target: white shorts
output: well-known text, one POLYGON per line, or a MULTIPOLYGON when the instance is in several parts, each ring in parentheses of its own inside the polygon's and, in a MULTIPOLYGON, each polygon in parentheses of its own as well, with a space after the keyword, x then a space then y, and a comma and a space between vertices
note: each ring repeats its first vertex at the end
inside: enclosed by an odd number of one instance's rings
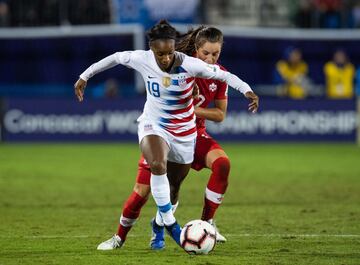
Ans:
POLYGON ((196 137, 196 132, 185 140, 181 139, 181 141, 175 136, 165 130, 153 122, 146 119, 139 120, 138 128, 138 132, 139 144, 145 136, 151 135, 155 135, 159 136, 165 140, 168 145, 170 149, 168 156, 168 161, 177 163, 182 164, 189 164, 193 162, 195 149, 196 137))

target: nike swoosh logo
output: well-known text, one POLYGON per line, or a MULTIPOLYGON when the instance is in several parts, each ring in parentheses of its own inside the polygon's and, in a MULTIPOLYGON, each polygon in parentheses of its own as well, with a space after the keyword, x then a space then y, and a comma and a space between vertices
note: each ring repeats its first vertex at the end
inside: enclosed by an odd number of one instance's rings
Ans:
POLYGON ((149 79, 152 79, 157 77, 148 76, 149 79))

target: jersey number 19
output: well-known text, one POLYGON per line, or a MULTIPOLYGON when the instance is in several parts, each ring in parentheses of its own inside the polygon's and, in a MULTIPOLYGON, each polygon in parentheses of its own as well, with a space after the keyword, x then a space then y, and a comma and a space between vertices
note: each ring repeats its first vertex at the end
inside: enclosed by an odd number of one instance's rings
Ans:
POLYGON ((147 81, 147 87, 149 94, 155 97, 160 97, 160 87, 158 83, 157 82, 153 82, 147 81))

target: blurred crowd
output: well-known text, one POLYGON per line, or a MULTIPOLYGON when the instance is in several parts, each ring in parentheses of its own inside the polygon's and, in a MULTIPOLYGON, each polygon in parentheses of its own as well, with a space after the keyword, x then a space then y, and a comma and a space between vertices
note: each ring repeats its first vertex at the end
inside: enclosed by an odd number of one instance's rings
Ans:
POLYGON ((351 28, 360 27, 360 0, 300 0, 297 8, 295 12, 293 20, 295 26, 302 28, 351 28))
MULTIPOLYGON (((245 22, 252 20, 251 16, 257 16, 255 26, 294 26, 302 28, 351 28, 360 27, 360 0, 299 0, 295 1, 281 0, 193 0, 198 10, 194 12, 192 21, 197 23, 247 25, 252 25, 245 22), (215 14, 211 9, 217 9, 220 19, 215 18, 215 14), (274 24, 281 16, 285 18, 280 22, 274 24), (244 16, 244 20, 238 19, 244 16), (250 17, 245 17, 248 13, 250 17)), ((72 24, 72 25, 87 24, 103 24, 120 21, 115 19, 119 14, 124 17, 136 12, 139 5, 156 6, 153 10, 158 10, 161 0, 148 0, 136 1, 114 0, 12 0, 0 0, 0 27, 18 27, 41 26, 72 24), (115 8, 120 4, 121 8, 115 8)))
POLYGON ((73 25, 90 24, 105 24, 110 23, 110 0, 78 0, 74 1, 64 0, 12 0, 0 0, 0 27, 25 27, 48 26, 64 25, 69 24, 73 25))
MULTIPOLYGON (((277 62, 275 70, 274 83, 278 85, 278 95, 295 99, 303 99, 312 94, 312 82, 308 75, 309 73, 308 64, 303 59, 301 49, 294 47, 288 47, 284 53, 284 57, 277 62)), ((350 99, 354 97, 355 93, 360 95, 360 67, 356 70, 354 65, 351 62, 346 52, 342 49, 337 49, 330 60, 323 65, 323 72, 325 76, 325 93, 327 98, 332 99, 350 99), (357 87, 353 87, 355 83, 357 87)))

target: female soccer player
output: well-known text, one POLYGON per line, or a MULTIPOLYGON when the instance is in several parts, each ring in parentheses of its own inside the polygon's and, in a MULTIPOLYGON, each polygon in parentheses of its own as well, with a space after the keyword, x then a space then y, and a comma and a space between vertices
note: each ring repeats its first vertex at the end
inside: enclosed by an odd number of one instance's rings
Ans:
MULTIPOLYGON (((140 147, 142 153, 149 166, 151 174, 150 179, 150 188, 165 226, 171 237, 179 244, 181 228, 177 223, 173 213, 170 198, 170 189, 167 174, 179 176, 181 180, 187 175, 193 160, 195 140, 197 134, 192 96, 194 77, 198 77, 225 81, 233 88, 245 94, 252 91, 250 87, 233 74, 222 70, 216 66, 207 64, 200 60, 175 51, 176 30, 165 21, 161 21, 150 30, 148 34, 150 50, 145 51, 141 50, 121 52, 117 52, 90 66, 85 72, 80 75, 80 79, 75 83, 75 92, 80 102, 83 100, 84 90, 88 79, 100 72, 120 64, 130 67, 140 72, 145 82, 147 90, 147 100, 144 107, 143 113, 139 118, 138 132, 140 147)), ((97 249, 113 249, 121 246, 125 240, 125 236, 114 235, 111 239, 99 245, 97 249)), ((121 223, 124 227, 129 227, 135 219, 123 216, 121 223)), ((137 204, 142 206, 144 202, 142 194, 132 194, 137 204)), ((136 209, 129 209, 129 212, 136 214, 136 209)))
MULTIPOLYGON (((196 146, 192 168, 199 171, 205 167, 211 169, 211 174, 205 192, 204 204, 201 219, 207 221, 214 226, 213 218, 217 209, 221 203, 228 185, 228 179, 230 168, 230 162, 225 152, 217 142, 206 132, 205 119, 217 122, 223 121, 226 115, 227 105, 227 84, 223 82, 215 80, 196 78, 196 84, 199 90, 199 94, 198 98, 194 100, 197 130, 196 146), (214 101, 215 108, 207 108, 211 101, 214 101)), ((201 26, 194 30, 191 30, 183 36, 177 45, 176 50, 198 58, 209 64, 216 64, 220 55, 223 43, 223 36, 221 31, 213 27, 207 27, 201 26)), ((160 214, 158 212, 155 220, 152 221, 153 237, 150 244, 153 249, 162 249, 164 246, 164 229, 160 214)), ((178 194, 182 180, 181 176, 169 175, 169 179, 171 192, 171 200, 173 204, 173 210, 175 210, 178 204, 178 194)), ((251 90, 244 95, 251 100, 249 107, 249 111, 256 112, 258 108, 258 98, 251 90)), ((218 232, 217 237, 217 242, 226 242, 226 238, 218 232)), ((224 69, 220 64, 220 69, 224 69)))

